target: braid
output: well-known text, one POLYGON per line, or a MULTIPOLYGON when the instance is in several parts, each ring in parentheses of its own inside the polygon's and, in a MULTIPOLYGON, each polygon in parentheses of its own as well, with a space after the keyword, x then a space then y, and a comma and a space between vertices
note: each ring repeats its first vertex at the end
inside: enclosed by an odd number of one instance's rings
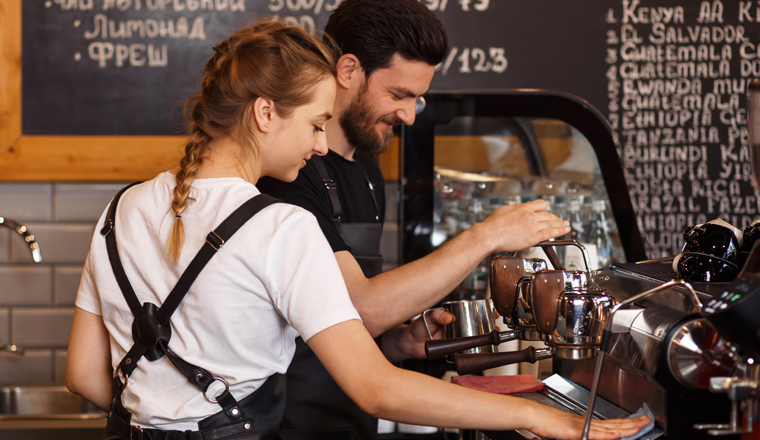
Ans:
POLYGON ((202 156, 211 140, 209 136, 200 129, 195 123, 192 129, 193 133, 185 148, 185 154, 180 163, 180 168, 176 176, 176 185, 173 191, 173 199, 171 207, 175 214, 174 222, 172 228, 168 245, 168 252, 176 264, 178 262, 184 242, 184 225, 181 216, 187 207, 187 198, 189 194, 190 187, 202 164, 202 156))
POLYGON ((190 188, 200 169, 212 143, 228 138, 243 148, 246 154, 257 158, 259 149, 255 128, 251 126, 250 108, 259 96, 274 101, 274 109, 281 118, 288 118, 297 107, 307 104, 313 99, 314 89, 323 79, 336 76, 334 59, 328 47, 300 28, 269 21, 241 29, 214 47, 214 53, 205 65, 199 94, 187 100, 184 106, 190 137, 185 147, 185 153, 175 178, 176 185, 172 191, 171 208, 175 215, 167 246, 167 254, 177 263, 181 254, 185 236, 182 214, 186 211, 190 188))

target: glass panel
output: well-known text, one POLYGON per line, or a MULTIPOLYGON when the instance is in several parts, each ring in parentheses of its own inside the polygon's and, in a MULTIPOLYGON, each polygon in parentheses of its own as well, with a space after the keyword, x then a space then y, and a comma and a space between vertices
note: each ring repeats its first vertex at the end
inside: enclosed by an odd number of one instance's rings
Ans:
MULTIPOLYGON (((435 126, 435 200, 433 244, 436 248, 473 224, 482 221, 495 209, 501 206, 543 198, 548 202, 549 210, 566 220, 570 220, 573 228, 572 238, 582 243, 588 251, 592 270, 610 266, 614 262, 624 262, 625 258, 596 155, 588 140, 576 129, 562 121, 545 119, 488 117, 456 117, 448 124, 435 126)), ((485 298, 487 281, 487 262, 483 262, 460 287, 458 294, 461 298, 485 298)), ((556 247, 566 269, 585 269, 581 253, 576 248, 556 247)), ((531 248, 518 253, 525 258, 547 258, 540 249, 531 248)))

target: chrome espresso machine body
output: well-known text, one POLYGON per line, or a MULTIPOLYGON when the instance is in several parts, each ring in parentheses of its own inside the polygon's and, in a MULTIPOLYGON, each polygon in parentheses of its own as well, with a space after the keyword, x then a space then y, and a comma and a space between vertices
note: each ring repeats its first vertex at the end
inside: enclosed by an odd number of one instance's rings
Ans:
MULTIPOLYGON (((464 360, 478 362, 468 373, 509 363, 552 359, 552 375, 546 379, 543 391, 517 395, 585 416, 597 366, 601 364, 594 412, 599 418, 626 417, 647 404, 656 419, 656 429, 645 438, 689 439, 714 438, 713 434, 725 434, 730 428, 705 425, 741 425, 743 417, 757 413, 755 384, 757 369, 737 345, 748 344, 727 333, 719 317, 708 314, 710 303, 725 294, 726 283, 693 283, 693 294, 680 285, 669 286, 628 305, 626 301, 677 278, 670 262, 647 261, 611 130, 602 116, 587 103, 571 95, 544 91, 507 90, 499 92, 461 91, 427 96, 427 108, 418 115, 416 124, 402 129, 402 153, 401 262, 412 261, 428 253, 499 204, 542 197, 558 215, 574 200, 603 200, 610 225, 608 247, 587 233, 571 237, 590 249, 583 257, 591 267, 578 266, 561 246, 514 256, 493 256, 492 261, 517 264, 514 273, 500 276, 502 287, 491 278, 491 296, 506 326, 482 343, 497 344, 503 340, 519 339, 521 344, 544 340, 546 345, 539 348, 529 347, 516 352, 457 355, 464 360), (562 337, 570 329, 552 325, 529 327, 548 315, 534 307, 547 298, 558 322, 571 315, 560 302, 592 304, 597 293, 605 305, 575 321, 575 330, 588 332, 583 339, 562 337), (585 273, 586 287, 567 287, 545 294, 527 284, 549 278, 566 279, 573 271, 585 273), (579 163, 596 164, 589 177, 578 172, 579 163), (553 136, 559 131, 567 134, 569 146, 553 136), (610 248, 614 264, 600 265, 610 248), (585 347, 580 349, 566 343, 584 340, 585 347), (599 344, 604 347, 603 362, 599 363, 599 344), (610 324, 605 341, 598 336, 610 324), (608 314, 616 305, 624 303, 625 307, 608 314), (561 274, 557 265, 567 266, 561 274)), ((489 269, 487 261, 454 293, 463 298, 473 294, 479 274, 489 269)), ((530 433, 485 433, 492 439, 531 438, 530 433)), ((721 438, 740 438, 736 434, 721 438)))

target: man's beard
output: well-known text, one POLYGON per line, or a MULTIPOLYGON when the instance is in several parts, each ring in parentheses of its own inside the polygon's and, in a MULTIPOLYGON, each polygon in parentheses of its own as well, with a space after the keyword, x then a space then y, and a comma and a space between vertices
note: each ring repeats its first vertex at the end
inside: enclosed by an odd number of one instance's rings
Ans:
POLYGON ((384 153, 390 148, 393 137, 393 130, 383 130, 383 135, 378 134, 376 127, 377 123, 381 121, 393 126, 399 125, 401 121, 393 115, 386 115, 378 118, 373 115, 372 108, 366 100, 367 85, 366 81, 357 95, 340 117, 339 122, 349 143, 359 150, 371 156, 375 156, 384 153))

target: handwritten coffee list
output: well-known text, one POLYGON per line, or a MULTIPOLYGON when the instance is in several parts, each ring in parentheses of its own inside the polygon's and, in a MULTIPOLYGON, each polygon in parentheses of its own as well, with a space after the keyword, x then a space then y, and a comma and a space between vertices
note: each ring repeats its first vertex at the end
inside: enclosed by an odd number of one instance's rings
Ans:
MULTIPOLYGON (((324 28, 330 15, 340 4, 342 0, 31 0, 23 2, 23 131, 28 134, 116 135, 121 134, 165 135, 183 133, 182 102, 195 93, 201 69, 212 53, 211 48, 233 31, 262 16, 301 27, 317 36, 324 28)), ((465 39, 452 31, 451 48, 444 62, 437 67, 437 75, 446 78, 500 76, 509 68, 504 44, 494 44, 494 39, 465 39)), ((420 0, 423 4, 440 17, 450 27, 464 23, 475 24, 492 13, 495 4, 490 0, 420 0)))
POLYGON ((760 216, 760 208, 752 187, 749 160, 746 99, 747 84, 760 76, 758 33, 760 6, 754 1, 723 2, 719 0, 683 3, 689 6, 658 6, 646 0, 622 0, 621 5, 608 10, 604 18, 609 25, 606 38, 608 117, 619 138, 626 177, 650 259, 678 253, 683 242, 682 233, 685 227, 720 218, 742 229, 760 216))
MULTIPOLYGON (((207 40, 206 28, 209 22, 223 23, 223 29, 218 29, 217 35, 230 32, 228 21, 218 14, 228 14, 234 23, 251 13, 244 0, 45 0, 44 8, 56 8, 63 13, 72 11, 95 12, 88 15, 89 20, 84 20, 74 15, 72 21, 73 28, 79 31, 87 44, 86 55, 102 69, 110 65, 118 68, 126 66, 139 67, 168 67, 167 40, 195 40, 202 42, 207 40)), ((312 9, 318 14, 323 6, 324 0, 287 0, 291 10, 312 9)), ((313 16, 303 15, 299 17, 285 16, 276 18, 282 21, 300 25, 314 34, 316 27, 313 16)), ((270 15, 277 15, 270 11, 281 11, 286 1, 271 0, 269 5, 270 15)), ((76 50, 73 55, 74 60, 79 61, 83 58, 82 52, 76 50)), ((325 5, 325 11, 333 10, 337 5, 325 5)))
MULTIPOLYGON (((84 57, 97 63, 98 67, 105 68, 110 65, 117 67, 168 67, 168 56, 166 39, 207 40, 207 28, 210 22, 223 25, 215 34, 223 35, 235 29, 228 21, 217 15, 226 13, 233 17, 232 22, 242 22, 240 15, 246 18, 252 14, 268 16, 285 23, 300 26, 313 34, 323 27, 318 25, 318 17, 328 15, 338 7, 342 0, 246 0, 223 0, 44 0, 44 7, 56 9, 63 13, 76 11, 93 12, 86 20, 73 15, 71 23, 74 29, 80 32, 87 45, 85 51, 76 51, 72 54, 74 61, 81 61, 84 57), (125 18, 125 13, 131 13, 129 18, 125 18), (135 39, 140 42, 126 42, 135 39)), ((461 73, 482 72, 504 72, 508 64, 503 47, 461 47, 453 46, 445 62, 436 69, 446 76, 452 65, 461 73)), ((466 12, 488 12, 491 0, 452 0, 451 5, 448 0, 421 0, 429 9, 440 14, 456 9, 466 12)))

